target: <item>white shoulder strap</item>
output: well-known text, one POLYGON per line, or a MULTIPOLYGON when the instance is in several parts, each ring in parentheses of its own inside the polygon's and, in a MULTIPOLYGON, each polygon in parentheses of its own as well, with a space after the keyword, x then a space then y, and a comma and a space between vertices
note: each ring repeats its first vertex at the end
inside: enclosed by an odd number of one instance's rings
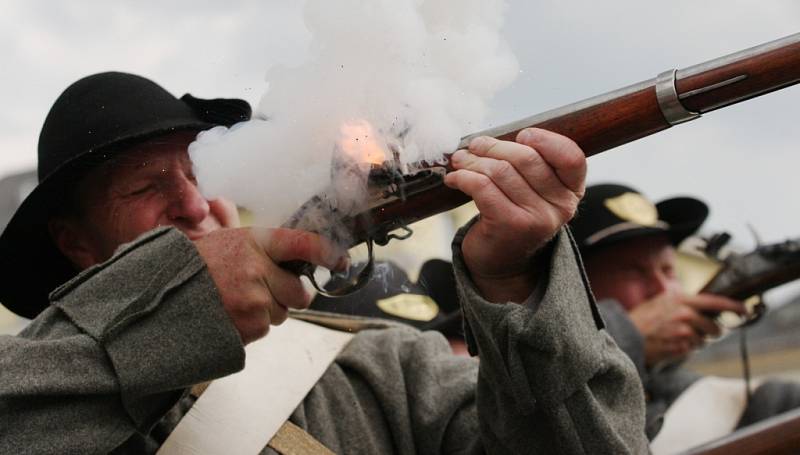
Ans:
POLYGON ((211 383, 159 450, 159 455, 188 454, 257 454, 264 448, 351 339, 354 334, 330 329, 289 317, 281 326, 271 327, 268 336, 246 346, 246 365, 243 371, 211 383))

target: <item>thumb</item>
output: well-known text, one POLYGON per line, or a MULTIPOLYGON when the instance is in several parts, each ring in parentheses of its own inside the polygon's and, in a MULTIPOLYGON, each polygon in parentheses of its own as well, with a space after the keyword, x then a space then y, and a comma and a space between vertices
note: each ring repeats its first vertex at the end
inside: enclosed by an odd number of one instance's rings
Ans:
POLYGON ((216 218, 220 225, 225 228, 237 228, 241 226, 240 216, 236 205, 230 200, 223 198, 219 198, 208 201, 210 213, 212 217, 216 218))

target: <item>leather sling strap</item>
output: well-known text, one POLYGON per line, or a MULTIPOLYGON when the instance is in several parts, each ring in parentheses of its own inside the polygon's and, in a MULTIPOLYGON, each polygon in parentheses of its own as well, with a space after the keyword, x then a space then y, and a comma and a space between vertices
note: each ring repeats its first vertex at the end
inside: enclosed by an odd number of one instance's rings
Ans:
MULTIPOLYGON (((197 455, 234 453, 247 455, 259 453, 272 439, 352 337, 352 333, 334 330, 290 317, 284 324, 270 328, 268 336, 246 346, 246 366, 241 372, 212 382, 166 440, 158 452, 162 455, 185 454, 197 455)), ((315 443, 324 448, 319 442, 298 427, 291 425, 276 439, 278 447, 272 447, 286 455, 305 453, 317 453, 315 443), (311 448, 312 452, 295 452, 301 449, 301 443, 311 448)))
POLYGON ((278 431, 268 444, 269 447, 282 455, 334 455, 334 453, 304 430, 287 420, 278 431))

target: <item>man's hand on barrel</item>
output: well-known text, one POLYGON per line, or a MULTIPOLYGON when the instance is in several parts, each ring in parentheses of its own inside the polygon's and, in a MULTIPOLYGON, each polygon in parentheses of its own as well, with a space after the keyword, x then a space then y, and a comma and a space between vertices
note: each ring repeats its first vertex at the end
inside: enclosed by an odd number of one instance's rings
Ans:
POLYGON ((310 297, 304 288, 298 276, 277 265, 285 261, 300 260, 335 270, 345 270, 348 260, 345 253, 318 235, 303 231, 284 229, 239 228, 217 230, 196 241, 196 247, 207 265, 210 274, 219 292, 224 307, 246 344, 266 335, 270 325, 278 325, 286 320, 289 308, 304 309, 310 304, 310 297))
POLYGON ((494 302, 523 301, 531 294, 536 282, 537 269, 543 269, 546 264, 533 260, 536 254, 573 216, 585 189, 586 161, 583 152, 572 140, 555 133, 530 127, 517 135, 517 142, 503 141, 488 137, 476 137, 466 150, 460 150, 452 156, 452 164, 457 170, 446 175, 445 184, 472 196, 480 212, 480 218, 470 229, 462 244, 464 259, 473 279, 485 298, 494 302))

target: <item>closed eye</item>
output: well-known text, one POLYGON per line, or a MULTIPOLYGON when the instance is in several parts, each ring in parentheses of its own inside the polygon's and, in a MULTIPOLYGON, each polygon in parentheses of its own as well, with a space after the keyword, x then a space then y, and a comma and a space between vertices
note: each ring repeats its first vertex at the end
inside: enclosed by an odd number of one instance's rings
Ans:
POLYGON ((129 192, 128 192, 127 196, 137 196, 145 194, 150 191, 154 188, 154 185, 149 184, 135 189, 129 192))

